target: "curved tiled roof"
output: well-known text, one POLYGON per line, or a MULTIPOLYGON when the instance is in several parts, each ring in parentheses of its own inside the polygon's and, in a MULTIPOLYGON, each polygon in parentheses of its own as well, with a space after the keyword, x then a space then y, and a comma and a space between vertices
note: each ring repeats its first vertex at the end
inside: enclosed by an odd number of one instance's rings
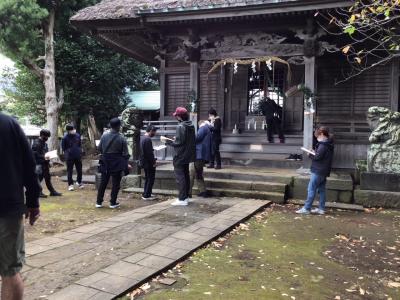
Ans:
POLYGON ((301 2, 301 0, 103 0, 103 1, 94 6, 83 9, 71 18, 72 21, 98 20, 111 19, 133 18, 138 17, 139 11, 148 12, 157 12, 178 11, 204 9, 209 9, 227 7, 241 7, 262 4, 272 4, 290 2, 301 2))

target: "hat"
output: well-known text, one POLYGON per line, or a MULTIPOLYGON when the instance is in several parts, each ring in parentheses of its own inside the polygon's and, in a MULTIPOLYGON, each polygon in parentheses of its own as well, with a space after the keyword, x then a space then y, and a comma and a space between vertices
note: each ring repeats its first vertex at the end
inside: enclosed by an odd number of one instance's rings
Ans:
POLYGON ((186 108, 182 107, 177 107, 175 112, 173 114, 174 117, 178 116, 181 117, 188 114, 188 112, 186 108))

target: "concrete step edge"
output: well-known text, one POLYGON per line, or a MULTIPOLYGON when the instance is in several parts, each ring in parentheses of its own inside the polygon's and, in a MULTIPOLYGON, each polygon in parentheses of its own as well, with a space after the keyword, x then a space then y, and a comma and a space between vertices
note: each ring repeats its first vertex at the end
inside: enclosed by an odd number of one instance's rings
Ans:
POLYGON ((244 180, 230 179, 214 178, 206 177, 204 178, 206 182, 211 181, 217 183, 217 182, 237 184, 238 183, 247 183, 260 185, 273 186, 286 187, 287 185, 288 184, 277 182, 262 181, 252 180, 244 180))
MULTIPOLYGON (((365 210, 363 206, 362 205, 352 204, 343 203, 337 202, 326 202, 325 206, 328 208, 332 208, 339 209, 357 211, 363 211, 365 210)), ((291 204, 300 205, 304 205, 305 201, 306 200, 294 199, 288 199, 287 202, 291 204)), ((318 205, 318 201, 314 201, 313 206, 313 207, 317 207, 318 205)))

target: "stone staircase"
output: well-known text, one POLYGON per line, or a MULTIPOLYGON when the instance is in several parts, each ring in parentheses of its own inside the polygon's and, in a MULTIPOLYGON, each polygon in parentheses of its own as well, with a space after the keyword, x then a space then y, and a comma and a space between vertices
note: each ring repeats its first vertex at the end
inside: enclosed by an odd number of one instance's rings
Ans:
MULTIPOLYGON (((205 170, 205 180, 207 188, 211 196, 220 197, 236 197, 252 199, 268 200, 277 203, 284 203, 288 196, 288 191, 292 180, 289 176, 264 173, 255 171, 254 172, 246 171, 245 173, 240 170, 229 170, 229 172, 224 172, 213 170, 205 170)), ((156 179, 153 192, 160 195, 176 195, 177 193, 173 170, 158 170, 156 174, 156 179)), ((124 189, 124 192, 143 192, 142 188, 133 187, 124 189)), ((195 185, 193 192, 195 196, 198 192, 195 185)), ((142 181, 141 186, 144 186, 142 181)))
POLYGON ((221 155, 225 163, 231 165, 239 165, 263 167, 298 169, 302 165, 302 161, 289 161, 285 159, 291 154, 302 154, 300 148, 303 142, 303 138, 302 135, 285 135, 285 143, 280 144, 277 136, 275 139, 275 143, 268 143, 265 132, 254 132, 250 131, 239 134, 224 133, 222 143, 220 147, 221 155))

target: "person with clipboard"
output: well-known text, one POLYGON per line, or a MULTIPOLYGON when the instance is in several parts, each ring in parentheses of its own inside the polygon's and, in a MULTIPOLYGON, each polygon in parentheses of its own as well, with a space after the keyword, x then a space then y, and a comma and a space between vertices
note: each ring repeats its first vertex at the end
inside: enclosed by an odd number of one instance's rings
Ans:
POLYGON ((309 156, 312 161, 311 168, 311 175, 308 187, 308 192, 307 199, 303 207, 295 212, 299 214, 307 214, 314 213, 322 215, 325 214, 326 190, 326 178, 330 176, 334 151, 334 146, 327 127, 320 127, 315 131, 314 135, 317 139, 315 151, 302 148, 309 156), (319 193, 319 207, 311 210, 312 205, 317 192, 319 193))

